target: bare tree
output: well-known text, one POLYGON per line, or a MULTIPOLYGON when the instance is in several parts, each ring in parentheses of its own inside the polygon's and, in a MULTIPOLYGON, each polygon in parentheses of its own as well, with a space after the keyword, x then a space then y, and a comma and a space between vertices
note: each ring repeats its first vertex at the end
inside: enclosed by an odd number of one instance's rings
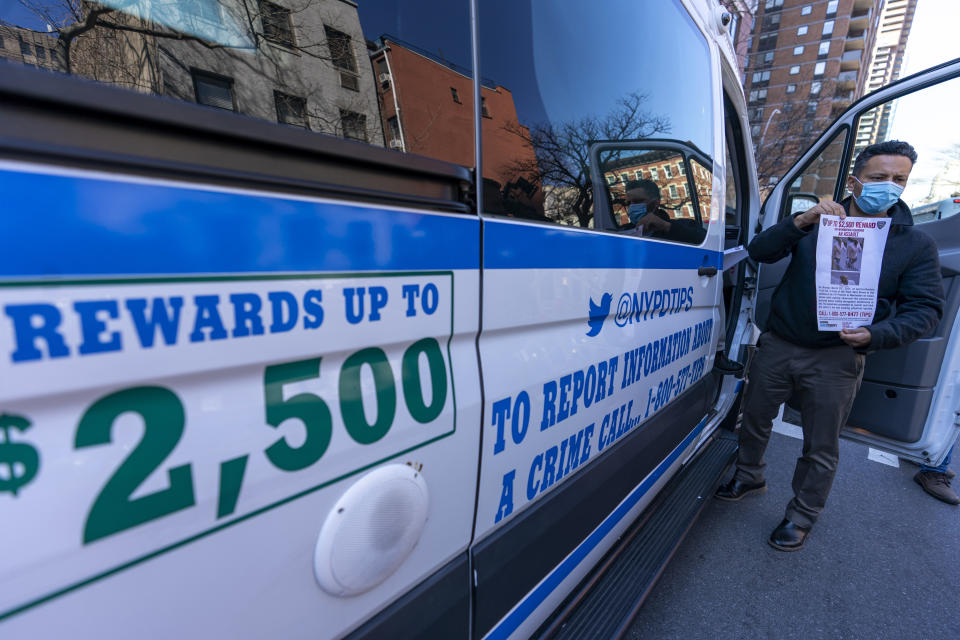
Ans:
POLYGON ((831 99, 821 99, 820 96, 832 96, 834 86, 832 82, 822 82, 819 95, 802 97, 773 105, 779 112, 767 118, 761 125, 760 133, 754 137, 758 182, 762 191, 769 191, 797 161, 806 150, 812 145, 835 118, 836 112, 842 109, 841 104, 831 105, 831 99))
POLYGON ((641 93, 633 92, 620 99, 614 109, 602 116, 590 115, 564 122, 535 124, 528 129, 516 123, 509 123, 504 127, 509 131, 526 139, 533 147, 535 159, 516 162, 508 168, 508 173, 520 178, 542 190, 547 200, 546 209, 547 217, 559 222, 567 216, 575 216, 577 224, 582 227, 589 226, 593 213, 593 195, 590 174, 590 148, 592 143, 599 141, 622 141, 639 139, 670 132, 670 124, 667 118, 649 113, 642 108, 648 97, 641 93))

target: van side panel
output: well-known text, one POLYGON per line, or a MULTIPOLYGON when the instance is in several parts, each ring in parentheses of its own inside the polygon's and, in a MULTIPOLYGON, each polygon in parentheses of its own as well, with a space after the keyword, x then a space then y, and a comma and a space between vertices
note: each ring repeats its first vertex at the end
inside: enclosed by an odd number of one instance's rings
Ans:
MULTIPOLYGON (((0 529, 0 545, 19 550, 0 559, 0 613, 5 637, 59 637, 83 629, 107 630, 112 637, 177 636, 188 619, 192 635, 220 637, 330 637, 343 634, 466 551, 471 532, 476 481, 477 449, 480 402, 477 356, 479 221, 472 217, 90 172, 21 163, 3 163, 0 181, 11 205, 0 219, 5 258, 0 271, 0 415, 25 464, 17 494, 0 496, 14 526, 0 529), (410 552, 380 582, 363 582, 377 569, 350 556, 375 547, 387 557, 400 533, 392 516, 344 525, 333 557, 317 552, 318 536, 344 492, 374 469, 404 464, 425 481, 426 521, 410 552), (350 598, 320 587, 314 564, 328 566, 350 598)), ((385 514, 376 500, 399 506, 412 497, 393 484, 373 502, 355 501, 352 508, 385 514)), ((457 580, 464 598, 470 585, 457 580)))
MULTIPOLYGON (((593 530, 700 422, 715 398, 716 382, 709 373, 716 340, 717 279, 697 276, 699 265, 719 265, 722 253, 707 248, 513 221, 485 219, 484 224, 484 313, 480 352, 484 372, 485 416, 474 553, 477 573, 477 633, 482 635, 593 530)), ((721 226, 714 225, 704 247, 719 246, 721 226)))

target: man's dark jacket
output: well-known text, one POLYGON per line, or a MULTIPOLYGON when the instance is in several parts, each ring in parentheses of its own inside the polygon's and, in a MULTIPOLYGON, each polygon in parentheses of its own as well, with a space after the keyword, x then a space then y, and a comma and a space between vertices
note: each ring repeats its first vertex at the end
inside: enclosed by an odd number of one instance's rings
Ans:
MULTIPOLYGON (((935 243, 927 234, 914 228, 910 209, 903 201, 899 200, 888 212, 892 223, 883 254, 876 310, 872 324, 867 326, 872 336, 869 350, 894 348, 911 342, 925 335, 936 326, 943 314, 944 299, 938 255, 935 243)), ((816 312, 816 249, 819 225, 812 225, 803 230, 797 228, 791 215, 779 223, 757 235, 748 247, 749 256, 760 262, 772 263, 792 254, 790 265, 773 295, 770 314, 766 328, 788 341, 804 347, 830 347, 844 344, 837 331, 818 331, 816 312)), ((850 202, 848 198, 841 203, 849 213, 850 202)))

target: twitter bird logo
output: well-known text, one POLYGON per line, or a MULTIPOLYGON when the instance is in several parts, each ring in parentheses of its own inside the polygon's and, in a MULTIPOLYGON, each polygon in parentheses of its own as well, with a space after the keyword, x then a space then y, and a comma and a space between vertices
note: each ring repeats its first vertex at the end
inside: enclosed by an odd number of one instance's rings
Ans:
POLYGON ((590 328, 586 335, 590 338, 599 334, 603 326, 603 324, 610 311, 612 296, 610 293, 604 293, 602 297, 599 305, 595 304, 591 297, 589 301, 589 315, 588 324, 590 328))

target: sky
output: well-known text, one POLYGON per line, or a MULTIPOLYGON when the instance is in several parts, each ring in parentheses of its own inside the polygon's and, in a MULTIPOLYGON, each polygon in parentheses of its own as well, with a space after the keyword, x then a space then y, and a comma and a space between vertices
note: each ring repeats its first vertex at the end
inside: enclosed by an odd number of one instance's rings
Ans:
MULTIPOLYGON (((903 197, 908 204, 915 205, 928 194, 931 180, 943 167, 946 158, 941 154, 955 144, 960 144, 960 125, 957 114, 960 103, 960 77, 938 86, 929 88, 899 100, 892 120, 890 138, 909 141, 917 150, 919 158, 903 197)), ((960 0, 919 0, 908 41, 901 77, 905 77, 937 65, 960 57, 960 39, 956 30, 960 22, 960 0)))

